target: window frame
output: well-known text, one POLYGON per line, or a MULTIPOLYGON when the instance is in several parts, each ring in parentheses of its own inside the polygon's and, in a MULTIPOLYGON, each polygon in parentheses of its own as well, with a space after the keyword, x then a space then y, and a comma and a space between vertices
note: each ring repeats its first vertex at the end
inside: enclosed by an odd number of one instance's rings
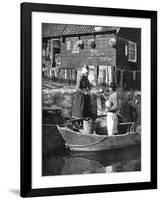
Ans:
POLYGON ((136 42, 128 41, 128 61, 131 62, 137 62, 137 43, 136 42), (135 58, 134 59, 130 58, 130 50, 135 52, 135 58), (134 50, 133 48, 130 48, 130 44, 136 45, 135 46, 134 50))

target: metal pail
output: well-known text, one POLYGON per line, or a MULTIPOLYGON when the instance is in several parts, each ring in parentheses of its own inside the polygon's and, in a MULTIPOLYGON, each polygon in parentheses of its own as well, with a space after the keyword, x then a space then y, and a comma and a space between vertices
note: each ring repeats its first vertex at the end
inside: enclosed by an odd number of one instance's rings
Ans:
POLYGON ((86 134, 92 134, 94 131, 94 123, 95 125, 94 120, 90 119, 91 120, 83 120, 83 129, 86 134))

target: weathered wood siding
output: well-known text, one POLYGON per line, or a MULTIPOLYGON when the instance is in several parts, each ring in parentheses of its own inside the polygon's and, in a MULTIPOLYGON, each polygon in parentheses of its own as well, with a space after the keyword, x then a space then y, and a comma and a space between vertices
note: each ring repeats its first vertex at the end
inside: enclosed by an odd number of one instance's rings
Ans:
POLYGON ((121 69, 130 70, 140 70, 141 68, 141 29, 129 28, 120 28, 120 30, 118 34, 117 33, 117 38, 116 55, 116 64, 117 68, 121 69), (137 45, 137 61, 135 62, 128 61, 128 55, 125 55, 125 48, 126 44, 128 47, 128 41, 135 42, 137 45))
POLYGON ((76 47, 76 42, 80 39, 77 37, 70 37, 66 38, 65 43, 61 43, 61 66, 64 67, 79 68, 86 64, 90 66, 103 65, 110 65, 115 66, 116 64, 116 50, 109 45, 109 39, 114 36, 112 35, 114 34, 107 34, 103 35, 96 35, 95 38, 96 43, 96 47, 97 48, 93 49, 89 46, 88 41, 89 39, 93 39, 93 36, 81 36, 80 38, 84 43, 84 48, 80 49, 76 47))
POLYGON ((121 86, 125 89, 135 89, 140 90, 141 88, 141 29, 127 28, 120 28, 120 30, 118 34, 117 35, 116 56, 116 64, 117 68, 116 79, 116 83, 121 86), (134 61, 129 61, 129 57, 128 46, 129 42, 128 41, 136 43, 136 47, 137 53, 136 62, 134 61), (126 48, 127 46, 127 50, 126 48))
POLYGON ((54 77, 62 80, 63 81, 72 81, 76 82, 77 78, 81 72, 82 65, 89 65, 90 69, 89 76, 90 81, 93 85, 97 85, 104 84, 108 85, 111 81, 124 88, 125 89, 133 88, 134 89, 140 89, 141 85, 141 29, 129 28, 120 28, 119 32, 114 34, 110 33, 97 35, 92 35, 70 36, 62 38, 57 38, 60 42, 60 54, 59 52, 59 48, 52 43, 50 38, 46 43, 42 49, 43 59, 43 66, 47 66, 49 70, 49 77, 54 77), (129 58, 128 45, 129 47, 129 41, 136 43, 137 51, 137 57, 136 61, 130 61, 129 58), (91 39, 95 39, 96 44, 96 48, 91 48, 88 41, 91 39), (82 40, 84 43, 84 48, 80 49, 77 45, 77 40, 82 40), (110 43, 112 38, 116 38, 116 46, 117 47, 113 48, 110 43), (113 71, 110 70, 113 69, 113 71))

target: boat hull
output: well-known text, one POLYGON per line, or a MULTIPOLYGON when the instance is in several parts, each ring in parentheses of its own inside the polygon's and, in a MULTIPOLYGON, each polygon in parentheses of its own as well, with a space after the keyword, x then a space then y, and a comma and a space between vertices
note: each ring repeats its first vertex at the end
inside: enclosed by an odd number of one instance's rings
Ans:
POLYGON ((111 149, 115 149, 133 145, 140 144, 141 142, 141 134, 138 132, 129 133, 118 135, 109 136, 107 135, 89 134, 85 134, 77 132, 65 127, 62 128, 58 127, 59 130, 65 142, 66 147, 70 149, 72 151, 103 151, 111 149))

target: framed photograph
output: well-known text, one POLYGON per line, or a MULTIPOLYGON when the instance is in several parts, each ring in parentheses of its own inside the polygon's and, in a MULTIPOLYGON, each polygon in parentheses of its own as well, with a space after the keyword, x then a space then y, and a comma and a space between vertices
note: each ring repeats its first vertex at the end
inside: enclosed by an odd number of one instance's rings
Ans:
POLYGON ((151 11, 106 8, 28 3, 21 3, 21 10, 21 193, 22 197, 75 194, 151 189, 157 189, 157 11, 151 11))

